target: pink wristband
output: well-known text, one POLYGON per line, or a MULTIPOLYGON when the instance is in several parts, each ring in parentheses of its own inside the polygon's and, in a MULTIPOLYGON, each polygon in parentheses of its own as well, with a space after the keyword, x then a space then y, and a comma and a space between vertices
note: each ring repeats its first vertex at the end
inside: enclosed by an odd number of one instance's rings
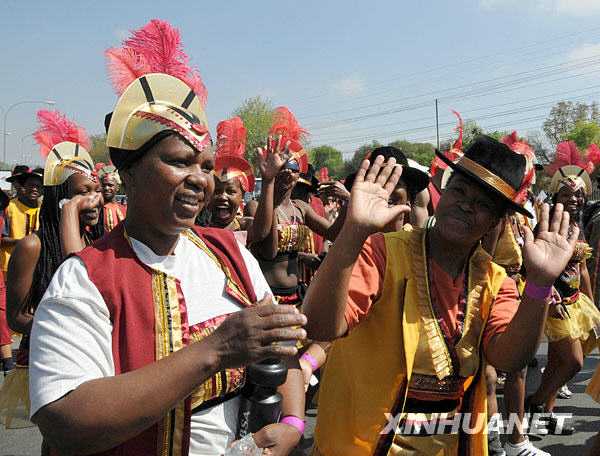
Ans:
POLYGON ((317 360, 311 355, 307 352, 305 352, 301 357, 301 359, 303 359, 307 361, 311 366, 313 371, 316 371, 319 367, 317 360))
POLYGON ((292 415, 289 415, 284 417, 280 420, 280 423, 283 423, 289 425, 293 427, 303 436, 305 428, 305 424, 304 420, 292 415))
POLYGON ((524 294, 531 298, 538 300, 546 300, 551 294, 552 286, 539 286, 533 283, 534 282, 527 281, 524 290, 524 294))

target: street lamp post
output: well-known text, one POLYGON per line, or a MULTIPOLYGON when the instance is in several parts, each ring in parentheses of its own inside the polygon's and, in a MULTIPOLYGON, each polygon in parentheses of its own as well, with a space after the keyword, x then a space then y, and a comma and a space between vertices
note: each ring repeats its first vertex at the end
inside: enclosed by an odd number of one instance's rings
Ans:
POLYGON ((30 160, 31 154, 29 153, 26 154, 24 148, 24 142, 26 139, 34 136, 35 132, 34 132, 32 133, 31 133, 21 137, 20 151, 21 159, 22 163, 24 164, 29 162, 30 160))
POLYGON ((7 117, 10 111, 15 107, 24 104, 45 104, 50 106, 55 104, 55 102, 51 100, 24 100, 26 101, 21 101, 13 104, 8 107, 4 112, 3 123, 3 162, 6 163, 7 156, 6 143, 6 137, 7 117))

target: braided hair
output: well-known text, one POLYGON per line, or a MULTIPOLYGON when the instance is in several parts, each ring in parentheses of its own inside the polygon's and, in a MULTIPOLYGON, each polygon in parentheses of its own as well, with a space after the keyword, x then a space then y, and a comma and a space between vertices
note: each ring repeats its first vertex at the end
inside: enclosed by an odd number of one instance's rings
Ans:
MULTIPOLYGON (((60 240, 60 229, 61 209, 59 205, 60 200, 72 198, 69 185, 69 178, 67 181, 57 186, 45 186, 43 190, 43 200, 39 214, 39 229, 36 234, 40 240, 41 246, 40 254, 34 270, 32 284, 26 300, 28 311, 34 313, 54 274, 64 259, 62 255, 60 240)), ((103 211, 101 207, 99 213, 100 217, 98 223, 89 230, 88 234, 90 239, 94 241, 104 236, 103 211)))

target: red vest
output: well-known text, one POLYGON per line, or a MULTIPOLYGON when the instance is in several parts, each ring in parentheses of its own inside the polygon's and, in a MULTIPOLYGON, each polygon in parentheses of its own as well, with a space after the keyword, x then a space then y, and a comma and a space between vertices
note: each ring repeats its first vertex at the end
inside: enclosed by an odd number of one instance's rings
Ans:
MULTIPOLYGON (((198 339, 188 326, 186 306, 178 281, 148 267, 137 258, 127 238, 122 222, 113 231, 96 243, 76 255, 83 260, 90 278, 101 294, 108 308, 112 325, 112 349, 116 375, 141 368, 198 339), (167 348, 163 353, 157 353, 157 341, 167 348), (180 322, 177 332, 170 327, 180 322), (164 314, 166 325, 161 323, 164 314)), ((257 300, 243 257, 231 231, 219 229, 195 227, 187 236, 218 263, 227 276, 226 293, 242 306, 252 306, 257 300)), ((189 450, 190 424, 192 397, 189 397, 169 413, 162 422, 157 423, 136 437, 105 453, 109 455, 145 456, 158 454, 187 455, 189 450)), ((232 392, 222 388, 213 394, 218 397, 232 392)), ((208 387, 202 389, 206 400, 215 398, 206 396, 208 387)), ((225 378, 227 372, 221 372, 216 375, 221 379, 225 378)), ((214 378, 207 380, 207 384, 214 384, 214 378)), ((240 388, 244 378, 235 385, 240 388)))

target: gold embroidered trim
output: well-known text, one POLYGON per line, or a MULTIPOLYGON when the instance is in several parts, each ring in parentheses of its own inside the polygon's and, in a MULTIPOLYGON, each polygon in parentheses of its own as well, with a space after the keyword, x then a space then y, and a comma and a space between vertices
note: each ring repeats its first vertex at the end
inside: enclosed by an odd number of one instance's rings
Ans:
POLYGON ((452 374, 453 370, 450 354, 446 345, 437 321, 434 315, 430 297, 430 290, 428 272, 426 257, 426 230, 423 230, 410 237, 410 248, 412 256, 414 277, 418 299, 418 307, 430 352, 433 366, 437 379, 441 379, 452 374))
MULTIPOLYGON (((162 272, 154 270, 152 274, 152 291, 155 314, 155 359, 159 360, 168 356, 172 353, 183 348, 183 324, 179 304, 176 279, 162 272)), ((173 410, 168 413, 159 426, 159 455, 181 454, 183 443, 183 435, 185 412, 185 401, 180 401, 173 410), (171 430, 174 431, 171 439, 171 430)))

